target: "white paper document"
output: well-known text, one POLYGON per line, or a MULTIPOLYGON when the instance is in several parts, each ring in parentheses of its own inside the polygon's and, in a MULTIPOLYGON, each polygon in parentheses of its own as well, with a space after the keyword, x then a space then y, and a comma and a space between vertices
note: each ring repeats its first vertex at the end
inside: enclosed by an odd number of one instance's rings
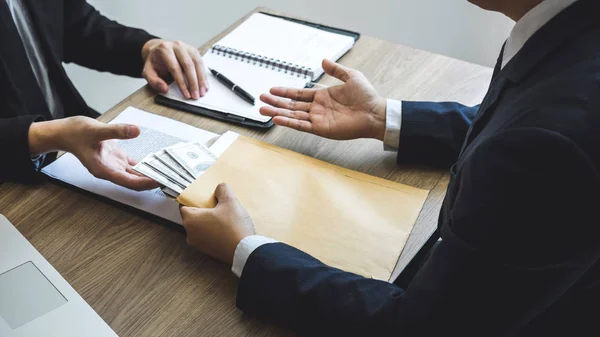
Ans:
POLYGON ((355 42, 353 37, 331 32, 260 13, 255 13, 230 33, 221 39, 216 44, 254 54, 261 55, 299 65, 311 69, 315 74, 313 80, 322 74, 321 62, 325 58, 335 61, 352 48, 355 42))
MULTIPOLYGON (((140 192, 131 190, 92 176, 76 157, 68 152, 51 164, 42 169, 43 173, 51 177, 90 192, 113 200, 176 223, 182 224, 178 203, 165 195, 160 189, 140 192)), ((167 146, 174 145, 180 142, 199 142, 206 145, 217 139, 219 135, 164 117, 152 114, 135 108, 129 107, 113 120, 110 124, 124 123, 138 125, 142 130, 141 135, 135 139, 118 141, 119 145, 132 157, 138 160, 167 146)), ((228 132, 224 138, 217 141, 208 149, 212 150, 215 146, 215 153, 217 157, 237 138, 237 134, 228 132)))
POLYGON ((321 64, 324 58, 336 61, 352 48, 355 42, 354 37, 317 28, 283 19, 256 12, 240 25, 216 43, 203 56, 205 66, 219 72, 255 98, 255 105, 251 104, 238 96, 230 88, 219 81, 209 71, 207 79, 210 88, 206 95, 196 100, 184 98, 175 82, 171 84, 167 93, 163 94, 167 98, 187 104, 264 123, 270 122, 271 117, 261 115, 259 111, 265 104, 259 98, 261 94, 269 92, 272 87, 304 88, 309 82, 316 81, 323 72, 321 64))
POLYGON ((209 52, 202 56, 206 66, 221 72, 233 82, 255 97, 255 105, 251 104, 239 97, 230 89, 220 82, 209 71, 207 79, 210 88, 205 96, 196 100, 184 98, 176 82, 170 84, 166 97, 192 105, 226 113, 233 113, 239 116, 262 122, 268 122, 272 117, 264 116, 259 113, 260 108, 266 105, 259 98, 261 94, 268 93, 271 88, 277 86, 286 87, 303 88, 309 80, 290 74, 271 70, 261 66, 251 66, 236 59, 220 56, 214 53, 209 52))

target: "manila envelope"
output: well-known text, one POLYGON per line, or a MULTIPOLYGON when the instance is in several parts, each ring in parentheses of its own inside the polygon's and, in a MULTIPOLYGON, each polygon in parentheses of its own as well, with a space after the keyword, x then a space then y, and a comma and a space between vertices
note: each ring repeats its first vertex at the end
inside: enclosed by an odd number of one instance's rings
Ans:
POLYGON ((215 206, 214 190, 219 183, 228 183, 254 222, 257 234, 272 238, 302 250, 330 266, 371 278, 388 281, 428 194, 426 190, 419 189, 343 168, 285 149, 249 138, 240 136, 219 158, 211 167, 181 194, 177 200, 185 206, 210 208, 215 206))

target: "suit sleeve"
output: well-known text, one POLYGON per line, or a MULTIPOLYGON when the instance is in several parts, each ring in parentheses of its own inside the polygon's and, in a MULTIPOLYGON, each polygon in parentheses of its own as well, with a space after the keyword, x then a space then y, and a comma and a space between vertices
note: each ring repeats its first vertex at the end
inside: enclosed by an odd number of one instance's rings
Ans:
POLYGON ((121 75, 127 75, 133 77, 141 77, 143 66, 141 53, 143 45, 149 40, 155 37, 142 30, 124 26, 103 16, 93 7, 84 0, 65 0, 64 5, 64 54, 65 62, 73 62, 86 67, 101 71, 106 71, 121 75))
POLYGON ((472 107, 453 102, 417 102, 403 101, 402 110, 402 124, 398 149, 398 163, 422 164, 443 167, 450 167, 457 159, 468 130, 479 109, 479 105, 472 107))
POLYGON ((365 278, 329 267, 308 255, 282 243, 272 243, 261 246, 252 253, 243 271, 238 290, 237 305, 243 311, 302 333, 318 335, 471 336, 503 336, 524 328, 537 319, 543 319, 545 310, 560 299, 594 264, 600 256, 597 238, 600 233, 593 212, 600 202, 597 191, 600 187, 598 175, 586 156, 570 140, 551 132, 535 130, 517 130, 500 135, 482 144, 460 170, 456 179, 462 179, 449 222, 442 225, 442 240, 406 290, 392 284, 365 278))
POLYGON ((28 139, 29 129, 32 123, 44 119, 40 116, 23 116, 21 117, 0 119, 0 153, 2 153, 2 165, 0 165, 0 182, 12 181, 28 183, 32 182, 36 179, 37 167, 32 159, 30 155, 28 139))

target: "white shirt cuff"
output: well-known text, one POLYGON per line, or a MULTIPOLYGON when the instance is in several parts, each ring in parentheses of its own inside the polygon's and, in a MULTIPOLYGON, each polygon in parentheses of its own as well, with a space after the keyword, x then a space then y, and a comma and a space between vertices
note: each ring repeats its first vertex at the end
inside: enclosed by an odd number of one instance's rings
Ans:
POLYGON ((232 271, 238 278, 241 277, 243 270, 248 259, 254 250, 265 244, 278 242, 277 241, 263 236, 257 235, 253 235, 244 238, 238 245, 235 250, 233 262, 232 271))
POLYGON ((387 99, 386 116, 386 128, 384 138, 384 151, 394 151, 398 149, 400 138, 400 134, 402 118, 402 101, 387 99))

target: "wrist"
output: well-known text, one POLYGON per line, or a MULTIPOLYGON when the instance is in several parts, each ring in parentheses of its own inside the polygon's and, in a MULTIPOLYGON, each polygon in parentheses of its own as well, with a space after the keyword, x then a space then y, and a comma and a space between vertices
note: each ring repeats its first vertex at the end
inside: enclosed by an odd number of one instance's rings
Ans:
POLYGON ((60 150, 63 150, 63 145, 60 138, 61 138, 62 121, 58 120, 53 121, 35 122, 30 127, 28 135, 29 150, 31 156, 35 156, 60 150))
POLYGON ((371 134, 370 138, 378 139, 379 140, 384 141, 386 129, 387 103, 387 99, 383 98, 384 97, 379 97, 374 107, 374 111, 371 115, 372 117, 372 121, 371 134))

